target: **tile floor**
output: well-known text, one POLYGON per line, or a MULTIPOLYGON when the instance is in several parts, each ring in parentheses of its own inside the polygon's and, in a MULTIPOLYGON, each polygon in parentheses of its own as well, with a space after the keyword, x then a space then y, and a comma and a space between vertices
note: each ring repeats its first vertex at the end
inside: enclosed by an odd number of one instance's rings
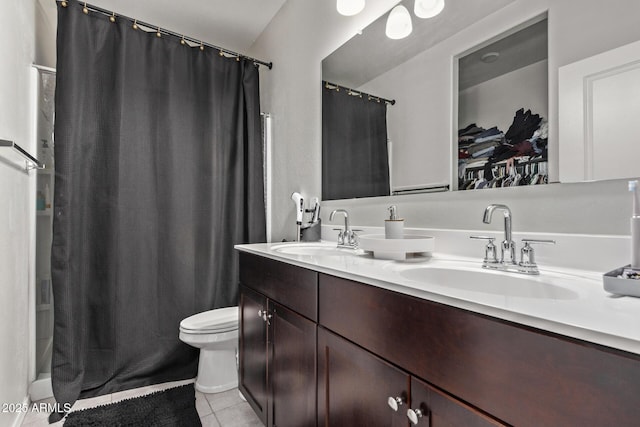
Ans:
MULTIPOLYGON (((229 391, 215 394, 204 394, 196 391, 196 407, 200 416, 203 427, 259 427, 263 426, 247 402, 241 399, 237 388, 229 391)), ((111 403, 124 399, 135 397, 193 382, 193 380, 160 384, 124 391, 98 397, 80 400, 75 403, 71 411, 88 408, 111 403)), ((64 421, 49 425, 47 420, 49 412, 29 412, 25 417, 22 424, 23 427, 61 427, 64 421)), ((49 398, 36 403, 55 403, 54 399, 49 398)))

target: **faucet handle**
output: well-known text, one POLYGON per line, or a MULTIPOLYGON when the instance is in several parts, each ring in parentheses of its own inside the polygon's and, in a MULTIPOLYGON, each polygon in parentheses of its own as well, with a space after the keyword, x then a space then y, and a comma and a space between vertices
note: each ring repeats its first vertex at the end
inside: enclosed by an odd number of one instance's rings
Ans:
POLYGON ((531 243, 540 244, 554 244, 556 243, 555 240, 545 239, 527 239, 525 238, 521 240, 527 245, 531 243))
POLYGON ((537 267, 535 260, 535 254, 534 249, 530 244, 556 244, 555 240, 543 239, 521 239, 525 244, 521 250, 519 267, 530 268, 536 269, 537 267))
POLYGON ((357 248, 358 246, 358 239, 356 233, 361 231, 363 230, 353 229, 349 229, 349 230, 344 232, 344 239, 343 244, 352 248, 357 248))
POLYGON ((494 243, 495 237, 483 236, 469 236, 473 239, 485 240, 489 240, 485 247, 485 257, 483 261, 483 266, 487 267, 493 265, 498 264, 497 255, 497 251, 496 247, 494 243))

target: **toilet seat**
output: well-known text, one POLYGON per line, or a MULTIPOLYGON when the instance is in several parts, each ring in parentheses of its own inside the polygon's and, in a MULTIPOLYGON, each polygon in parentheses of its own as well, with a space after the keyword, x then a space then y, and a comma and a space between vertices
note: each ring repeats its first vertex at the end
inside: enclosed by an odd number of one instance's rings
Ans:
POLYGON ((180 323, 180 331, 189 334, 203 334, 222 333, 237 330, 239 321, 238 312, 238 306, 233 307, 229 307, 207 311, 196 314, 184 319, 180 323))

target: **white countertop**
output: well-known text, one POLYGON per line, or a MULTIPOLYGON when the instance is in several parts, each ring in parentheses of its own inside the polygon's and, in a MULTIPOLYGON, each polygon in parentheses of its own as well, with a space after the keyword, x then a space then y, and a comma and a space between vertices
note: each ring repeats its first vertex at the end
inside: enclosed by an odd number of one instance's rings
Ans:
POLYGON ((436 253, 429 258, 416 258, 405 261, 389 261, 374 259, 367 253, 345 249, 345 254, 304 255, 288 254, 273 250, 273 246, 282 247, 283 243, 271 244, 236 245, 236 249, 324 273, 352 280, 501 319, 630 352, 640 355, 640 298, 612 296, 603 289, 602 273, 552 267, 548 269, 540 267, 541 276, 526 276, 517 274, 488 271, 481 268, 481 261, 477 258, 468 258, 436 253), (515 287, 520 279, 538 281, 542 287, 546 286, 561 290, 560 298, 522 295, 517 292, 507 295, 494 292, 478 292, 471 286, 447 286, 447 283, 429 284, 411 280, 408 271, 417 267, 444 269, 451 269, 468 271, 474 274, 490 274, 513 277, 515 287))

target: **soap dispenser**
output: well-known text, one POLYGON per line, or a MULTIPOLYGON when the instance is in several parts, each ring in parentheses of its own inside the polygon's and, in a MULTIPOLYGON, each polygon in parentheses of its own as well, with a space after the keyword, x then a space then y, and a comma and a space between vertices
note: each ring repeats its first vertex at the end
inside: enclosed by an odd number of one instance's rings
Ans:
POLYGON ((385 222, 385 239, 403 239, 404 233, 404 219, 398 218, 397 213, 397 209, 395 205, 393 205, 388 208, 390 217, 385 222))

